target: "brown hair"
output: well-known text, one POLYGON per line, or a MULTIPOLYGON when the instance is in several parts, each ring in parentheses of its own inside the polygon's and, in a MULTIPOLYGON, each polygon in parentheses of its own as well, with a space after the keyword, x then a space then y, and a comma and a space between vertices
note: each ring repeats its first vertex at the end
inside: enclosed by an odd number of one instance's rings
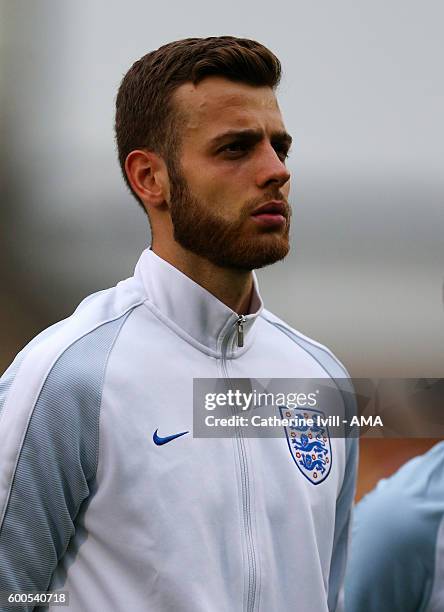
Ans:
POLYGON ((133 64, 122 80, 117 95, 115 129, 119 160, 123 175, 128 186, 133 193, 124 169, 125 161, 129 153, 135 149, 144 148, 155 152, 163 157, 169 169, 173 167, 179 146, 179 117, 171 102, 173 92, 183 83, 190 82, 197 84, 207 76, 216 75, 255 86, 268 86, 275 90, 279 82, 281 74, 281 66, 277 57, 263 45, 252 40, 227 36, 203 38, 190 38, 169 43, 147 54, 133 64))

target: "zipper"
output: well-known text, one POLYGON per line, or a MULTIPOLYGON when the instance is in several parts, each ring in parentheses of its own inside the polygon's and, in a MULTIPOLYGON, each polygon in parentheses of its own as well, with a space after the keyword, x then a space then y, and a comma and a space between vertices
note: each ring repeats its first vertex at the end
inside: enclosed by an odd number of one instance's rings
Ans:
MULTIPOLYGON (((236 438, 236 443, 240 466, 241 476, 241 489, 243 517, 243 525, 246 541, 248 565, 248 584, 246 612, 254 612, 256 596, 257 580, 257 565, 253 534, 251 511, 251 494, 249 484, 249 475, 248 462, 243 433, 241 427, 235 426, 236 438)), ((244 345, 244 323, 247 321, 245 315, 239 315, 234 325, 237 342, 237 346, 241 349, 244 345)), ((233 338, 233 334, 230 330, 226 335, 222 344, 222 370, 225 378, 230 382, 230 377, 228 371, 226 358, 230 339, 233 338)))
POLYGON ((245 315, 239 315, 239 316, 236 323, 237 329, 237 346, 241 349, 244 345, 244 329, 243 327, 246 320, 246 319, 245 315))
POLYGON ((230 377, 228 373, 226 356, 228 351, 228 347, 230 340, 233 336, 233 327, 235 330, 237 347, 241 349, 244 345, 244 325, 247 319, 246 315, 239 315, 237 319, 225 336, 221 346, 221 351, 222 355, 221 362, 223 374, 226 379, 230 380, 230 377))

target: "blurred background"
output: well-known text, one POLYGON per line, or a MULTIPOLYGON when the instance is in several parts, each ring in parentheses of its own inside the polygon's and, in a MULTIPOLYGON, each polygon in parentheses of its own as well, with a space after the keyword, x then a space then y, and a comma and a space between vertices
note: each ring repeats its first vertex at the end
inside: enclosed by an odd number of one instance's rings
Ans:
MULTIPOLYGON (((121 79, 132 63, 142 55, 168 41, 185 37, 229 34, 254 38, 269 46, 283 62, 284 76, 279 92, 280 106, 295 143, 288 163, 292 172, 293 236, 291 255, 283 262, 258 273, 266 306, 299 330, 329 346, 347 366, 352 375, 362 377, 442 377, 444 361, 444 317, 442 301, 444 266, 444 149, 443 4, 437 0, 358 3, 347 1, 309 3, 295 0, 274 4, 249 0, 207 3, 202 0, 162 3, 133 0, 124 3, 96 0, 80 3, 64 0, 4 0, 1 5, 0 36, 1 170, 2 192, 0 321, 1 325, 0 372, 6 368, 17 352, 41 329, 71 313, 82 297, 131 275, 140 252, 150 243, 146 218, 123 184, 116 156, 113 132, 114 99, 121 79)), ((432 445, 432 441, 368 440, 362 446, 359 496, 409 457, 432 445)))

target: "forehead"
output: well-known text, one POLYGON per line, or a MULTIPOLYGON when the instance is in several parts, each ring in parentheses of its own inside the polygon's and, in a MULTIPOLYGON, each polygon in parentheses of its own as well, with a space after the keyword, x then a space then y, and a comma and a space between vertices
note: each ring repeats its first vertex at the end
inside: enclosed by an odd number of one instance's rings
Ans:
POLYGON ((244 128, 258 128, 268 132, 285 129, 274 91, 269 87, 257 87, 242 83, 236 83, 224 78, 211 76, 206 78, 196 85, 192 83, 186 83, 177 88, 173 97, 176 107, 183 116, 184 136, 206 136, 210 138, 222 130, 244 128))

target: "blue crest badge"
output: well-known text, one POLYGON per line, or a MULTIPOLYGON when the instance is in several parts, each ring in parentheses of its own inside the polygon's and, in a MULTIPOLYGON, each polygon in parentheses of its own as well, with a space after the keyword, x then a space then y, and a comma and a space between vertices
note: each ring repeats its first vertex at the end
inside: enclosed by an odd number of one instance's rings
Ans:
POLYGON ((332 462, 332 453, 328 425, 328 420, 322 411, 304 408, 288 408, 284 406, 279 408, 282 418, 297 421, 294 425, 284 426, 288 444, 292 457, 301 473, 312 483, 316 485, 324 481, 330 473, 332 462))

